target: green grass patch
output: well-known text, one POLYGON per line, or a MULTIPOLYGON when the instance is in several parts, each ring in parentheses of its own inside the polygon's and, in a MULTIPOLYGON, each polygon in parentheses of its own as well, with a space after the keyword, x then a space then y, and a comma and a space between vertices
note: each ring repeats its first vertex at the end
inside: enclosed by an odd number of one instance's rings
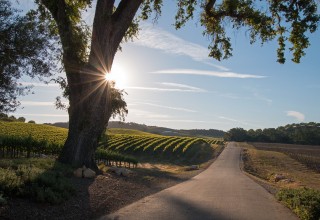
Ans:
POLYGON ((39 202, 47 202, 53 204, 58 204, 71 197, 76 192, 66 176, 72 175, 72 168, 68 166, 59 163, 52 159, 38 159, 34 158, 32 159, 0 159, 0 194, 2 194, 6 197, 11 197, 15 196, 29 198, 39 202))
POLYGON ((276 198, 283 203, 295 213, 303 220, 319 220, 320 218, 320 191, 318 190, 311 189, 307 188, 301 188, 299 189, 282 189, 276 194, 276 198))

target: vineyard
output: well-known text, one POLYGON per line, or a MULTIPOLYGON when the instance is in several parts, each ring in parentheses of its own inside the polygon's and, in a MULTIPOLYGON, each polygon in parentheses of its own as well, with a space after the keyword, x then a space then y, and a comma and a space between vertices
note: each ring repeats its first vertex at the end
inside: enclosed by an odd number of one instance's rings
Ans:
POLYGON ((108 135, 105 142, 101 143, 101 147, 106 150, 119 152, 140 157, 144 157, 159 158, 162 160, 170 160, 175 159, 186 162, 198 162, 207 160, 211 157, 212 153, 212 149, 211 144, 216 144, 218 145, 223 144, 223 140, 215 139, 208 139, 193 137, 162 136, 160 135, 133 135, 116 134, 112 135, 108 135))
MULTIPOLYGON (((111 129, 104 138, 99 147, 96 153, 96 157, 97 161, 104 161, 108 163, 120 163, 137 164, 137 160, 133 157, 144 157, 166 159, 175 159, 183 161, 196 162, 210 159, 213 150, 210 144, 223 144, 222 139, 208 139, 193 137, 186 137, 168 136, 154 135, 149 133, 123 129, 111 129)), ((63 144, 66 139, 68 130, 63 128, 59 128, 47 125, 43 125, 15 122, 0 122, 0 157, 31 157, 43 155, 58 155, 62 148, 63 144)))
POLYGON ((285 144, 260 143, 252 143, 255 148, 261 150, 270 151, 274 151, 284 153, 290 157, 303 164, 309 168, 319 173, 320 173, 320 146, 305 145, 285 144))

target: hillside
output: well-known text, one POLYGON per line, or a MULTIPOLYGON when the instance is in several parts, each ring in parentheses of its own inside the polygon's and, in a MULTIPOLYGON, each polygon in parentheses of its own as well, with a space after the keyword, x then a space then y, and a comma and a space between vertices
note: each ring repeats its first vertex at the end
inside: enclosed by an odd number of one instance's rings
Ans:
MULTIPOLYGON (((182 137, 178 136, 171 136, 157 135, 136 130, 111 128, 107 131, 107 136, 103 139, 99 145, 100 146, 95 157, 99 160, 128 161, 127 160, 133 161, 132 157, 125 160, 117 153, 123 153, 126 155, 132 155, 136 157, 142 156, 151 160, 157 158, 161 160, 168 160, 186 162, 202 162, 210 159, 212 155, 213 151, 211 144, 223 144, 223 141, 212 138, 182 137)), ((15 157, 19 155, 38 155, 42 154, 51 155, 58 155, 61 150, 67 135, 67 129, 46 125, 18 122, 0 122, 0 151, 7 155, 15 157)))
POLYGON ((67 137, 68 130, 64 128, 59 128, 52 126, 40 124, 27 123, 19 122, 4 122, 0 121, 0 136, 14 136, 25 137, 30 136, 34 139, 39 140, 46 140, 50 142, 53 142, 57 144, 63 144, 65 141, 67 137))
MULTIPOLYGON (((149 126, 144 124, 140 124, 132 122, 128 122, 110 121, 108 125, 108 129, 113 128, 129 129, 134 130, 156 134, 164 135, 169 136, 187 136, 204 137, 219 138, 223 138, 225 133, 224 131, 215 129, 192 129, 188 130, 182 129, 174 129, 163 127, 153 126, 149 126)), ((68 122, 57 122, 52 124, 48 123, 46 124, 59 127, 68 128, 69 125, 68 122)))

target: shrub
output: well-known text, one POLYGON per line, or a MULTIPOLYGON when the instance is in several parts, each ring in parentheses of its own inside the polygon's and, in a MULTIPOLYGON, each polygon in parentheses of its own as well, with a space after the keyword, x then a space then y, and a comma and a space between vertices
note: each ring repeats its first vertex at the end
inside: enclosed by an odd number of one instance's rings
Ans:
POLYGON ((66 177, 72 173, 72 169, 64 165, 57 163, 53 160, 37 159, 18 159, 14 160, 8 160, 0 164, 0 192, 3 192, 7 196, 18 196, 31 198, 39 202, 47 202, 53 204, 58 204, 71 197, 75 192, 73 187, 66 177))
POLYGON ((300 189, 283 189, 279 191, 276 195, 277 199, 282 202, 301 218, 303 220, 319 220, 320 218, 320 191, 312 189, 306 188, 302 188, 300 189))

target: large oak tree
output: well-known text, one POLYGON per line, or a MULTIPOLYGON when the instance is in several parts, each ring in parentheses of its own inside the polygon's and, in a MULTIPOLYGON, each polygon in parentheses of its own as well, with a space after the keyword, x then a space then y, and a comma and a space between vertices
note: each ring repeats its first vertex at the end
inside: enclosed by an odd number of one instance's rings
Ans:
MULTIPOLYGON (((137 35, 139 28, 139 21, 151 18, 155 19, 161 15, 161 7, 167 2, 160 0, 97 0, 92 28, 88 28, 81 18, 82 11, 92 7, 93 0, 35 0, 38 5, 39 18, 51 21, 53 30, 60 38, 63 54, 62 62, 65 70, 67 81, 66 91, 69 98, 69 134, 59 160, 63 162, 78 166, 84 164, 90 167, 95 167, 94 154, 100 136, 109 120, 111 108, 110 101, 111 92, 109 83, 105 79, 105 74, 110 71, 115 55, 119 48, 121 43, 137 35)), ((263 43, 275 39, 279 42, 277 53, 279 62, 284 64, 285 58, 284 54, 287 49, 292 53, 292 61, 298 63, 309 43, 307 33, 316 31, 319 20, 316 1, 308 0, 266 0, 262 1, 246 0, 177 0, 177 12, 174 17, 174 24, 177 29, 183 27, 189 20, 193 19, 194 13, 201 13, 199 24, 204 27, 204 35, 210 39, 208 50, 209 57, 219 60, 229 58, 232 54, 231 40, 227 33, 226 26, 236 29, 245 28, 250 34, 250 43, 255 42, 257 38, 263 43)))

